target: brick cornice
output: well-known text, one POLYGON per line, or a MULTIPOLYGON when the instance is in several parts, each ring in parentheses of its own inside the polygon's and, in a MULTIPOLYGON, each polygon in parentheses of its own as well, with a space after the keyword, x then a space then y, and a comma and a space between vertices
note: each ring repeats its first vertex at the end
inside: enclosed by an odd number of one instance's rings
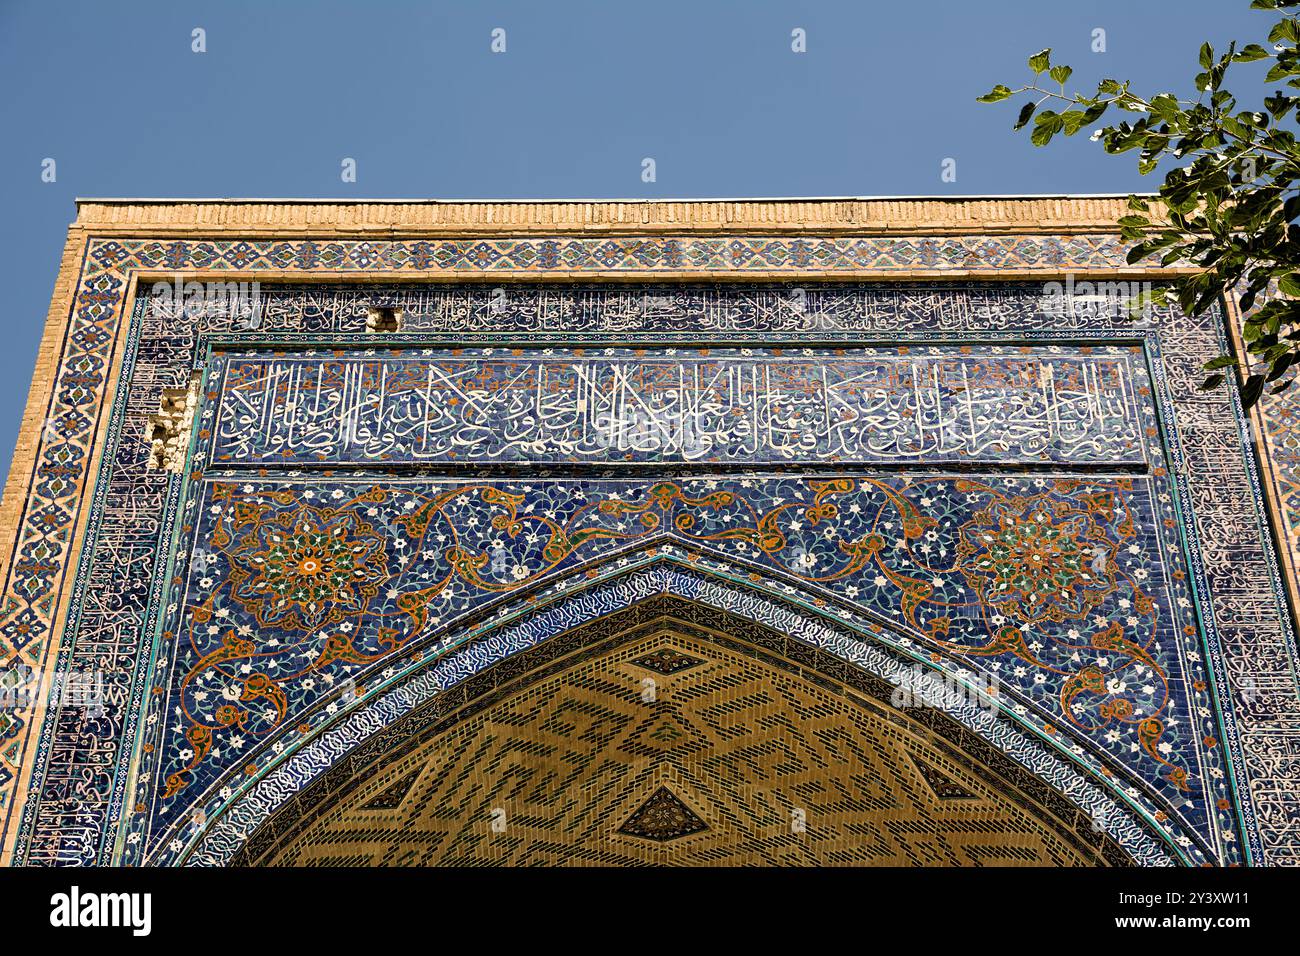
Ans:
POLYGON ((218 201, 80 200, 74 229, 93 235, 316 236, 404 236, 666 234, 903 235, 1113 233, 1126 209, 1125 197, 1034 197, 1030 198, 773 200, 483 202, 222 200, 218 201))

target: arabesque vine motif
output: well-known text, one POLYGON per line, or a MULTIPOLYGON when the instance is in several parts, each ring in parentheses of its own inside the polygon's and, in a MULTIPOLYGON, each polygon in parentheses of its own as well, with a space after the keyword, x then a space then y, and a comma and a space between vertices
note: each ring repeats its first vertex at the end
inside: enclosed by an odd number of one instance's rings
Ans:
POLYGON ((1169 693, 1172 662, 1160 649, 1158 631, 1171 625, 1177 582, 1167 581, 1153 555, 1148 491, 1134 480, 831 477, 726 482, 706 479, 644 483, 604 480, 501 483, 373 480, 253 483, 221 478, 206 483, 194 539, 209 546, 196 550, 180 614, 182 676, 177 687, 175 731, 185 738, 166 776, 166 801, 217 771, 221 750, 237 755, 361 669, 493 599, 642 541, 647 547, 664 535, 806 583, 893 620, 920 640, 983 664, 1006 685, 1040 701, 1079 731, 1117 743, 1122 739, 1178 787, 1187 789, 1188 769, 1173 747, 1179 736, 1169 693))

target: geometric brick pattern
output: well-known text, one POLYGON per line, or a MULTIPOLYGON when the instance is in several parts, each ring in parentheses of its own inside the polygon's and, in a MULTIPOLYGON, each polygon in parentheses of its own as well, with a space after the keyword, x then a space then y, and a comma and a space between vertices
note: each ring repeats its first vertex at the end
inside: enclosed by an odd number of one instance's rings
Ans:
POLYGON ((382 757, 364 769, 364 781, 340 800, 320 803, 307 827, 255 862, 274 865, 818 865, 961 866, 1105 864, 1096 832, 1077 834, 1007 780, 974 770, 964 758, 906 715, 734 649, 680 633, 669 623, 665 629, 538 679, 529 674, 514 681, 510 691, 388 763, 382 757), (697 659, 699 666, 657 679, 654 700, 646 700, 637 658, 665 652, 697 659), (414 780, 399 803, 386 798, 414 780))

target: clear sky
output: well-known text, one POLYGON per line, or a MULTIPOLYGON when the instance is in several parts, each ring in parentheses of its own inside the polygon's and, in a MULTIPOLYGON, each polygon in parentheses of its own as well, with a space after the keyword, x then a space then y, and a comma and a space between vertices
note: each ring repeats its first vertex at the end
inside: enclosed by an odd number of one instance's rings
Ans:
MULTIPOLYGON (((0 366, 0 464, 8 466, 75 197, 605 198, 1089 193, 1155 189, 1157 182, 1137 176, 1132 157, 1108 157, 1082 138, 1036 149, 1010 130, 1016 108, 973 101, 999 81, 1014 86, 1027 77, 1026 56, 1050 45, 1082 85, 1104 76, 1133 80, 1138 92, 1188 89, 1201 41, 1262 40, 1272 15, 1248 10, 1249 0, 816 0, 802 3, 749 0, 627 0, 484 2, 473 0, 94 0, 83 2, 0 0, 0 206, 5 212, 0 277, 6 295, 0 366), (341 182, 340 162, 357 160, 357 182, 341 182), (57 182, 41 182, 42 160, 56 159, 57 182), (207 53, 191 52, 195 27, 206 30, 207 53), (656 160, 656 183, 641 181, 645 157, 656 160), (941 163, 956 159, 956 182, 941 180, 941 163), (806 53, 791 51, 795 28, 806 31, 806 53), (495 28, 505 30, 505 53, 490 49, 495 28), (1096 28, 1105 30, 1105 53, 1091 51, 1096 28)), ((1256 82, 1263 72, 1254 64, 1233 68, 1256 82)))

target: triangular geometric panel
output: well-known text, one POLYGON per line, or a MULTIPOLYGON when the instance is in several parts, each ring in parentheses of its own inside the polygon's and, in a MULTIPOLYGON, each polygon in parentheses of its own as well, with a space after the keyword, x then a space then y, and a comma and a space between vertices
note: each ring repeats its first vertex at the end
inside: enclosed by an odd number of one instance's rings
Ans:
POLYGON ((975 800, 980 798, 962 786, 947 775, 930 764, 911 754, 913 761, 924 779, 940 800, 975 800))
POLYGON ((622 825, 617 832, 663 843, 708 830, 708 825, 679 798, 664 786, 660 786, 622 825))
POLYGON ((362 810, 392 810, 399 807, 412 787, 423 768, 418 767, 410 773, 363 805, 362 810))
POLYGON ((671 648, 663 647, 633 660, 633 664, 656 672, 666 676, 695 667, 706 662, 671 648))

